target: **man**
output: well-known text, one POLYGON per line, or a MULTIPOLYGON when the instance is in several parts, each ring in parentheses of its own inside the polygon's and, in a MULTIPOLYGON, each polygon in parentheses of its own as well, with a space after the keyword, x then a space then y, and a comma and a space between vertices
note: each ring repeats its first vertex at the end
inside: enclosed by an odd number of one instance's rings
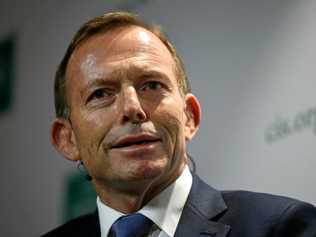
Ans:
POLYGON ((210 187, 189 171, 187 164, 186 144, 195 134, 199 126, 201 114, 199 102, 191 92, 182 63, 173 46, 158 29, 147 25, 131 14, 120 12, 115 12, 93 19, 82 26, 73 39, 57 71, 55 81, 55 102, 57 119, 52 123, 51 140, 56 149, 68 160, 82 162, 88 173, 98 195, 96 212, 76 219, 50 232, 43 236, 157 236, 161 237, 184 236, 228 236, 232 237, 297 236, 316 236, 316 207, 296 200, 264 194, 245 192, 220 192, 210 187))

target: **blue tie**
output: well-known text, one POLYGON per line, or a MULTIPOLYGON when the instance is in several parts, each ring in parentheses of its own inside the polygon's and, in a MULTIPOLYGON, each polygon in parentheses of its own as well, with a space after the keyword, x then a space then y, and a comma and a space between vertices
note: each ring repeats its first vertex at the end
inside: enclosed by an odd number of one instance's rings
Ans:
POLYGON ((112 225, 110 233, 115 235, 115 237, 140 237, 144 236, 149 233, 150 230, 153 224, 153 222, 149 219, 143 215, 139 213, 128 215, 127 215, 120 218, 112 225))

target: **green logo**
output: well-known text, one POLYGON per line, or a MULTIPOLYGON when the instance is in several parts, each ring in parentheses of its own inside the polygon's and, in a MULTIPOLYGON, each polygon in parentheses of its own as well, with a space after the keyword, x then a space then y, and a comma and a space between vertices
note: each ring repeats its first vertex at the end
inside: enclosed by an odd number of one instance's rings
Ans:
POLYGON ((67 178, 66 187, 66 191, 64 212, 64 222, 79 216, 85 214, 92 212, 96 210, 96 194, 92 185, 85 177, 82 173, 74 172, 76 173, 70 174, 67 178))
POLYGON ((287 118, 279 117, 274 120, 268 127, 265 132, 265 141, 270 144, 281 140, 286 138, 287 137, 301 132, 307 129, 312 129, 315 135, 316 133, 316 108, 310 108, 305 111, 299 112, 292 117, 294 118, 287 118))
POLYGON ((12 86, 14 67, 14 39, 15 38, 11 37, 0 42, 0 112, 6 111, 10 108, 12 101, 12 92, 13 84, 12 86))

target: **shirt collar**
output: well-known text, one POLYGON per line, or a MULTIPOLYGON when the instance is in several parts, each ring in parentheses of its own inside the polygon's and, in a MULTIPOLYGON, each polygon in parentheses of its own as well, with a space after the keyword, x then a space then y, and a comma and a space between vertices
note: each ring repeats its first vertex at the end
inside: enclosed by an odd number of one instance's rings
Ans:
MULTIPOLYGON (((191 188, 192 184, 192 176, 187 165, 182 173, 175 182, 170 185, 164 190, 155 197, 142 208, 137 212, 141 213, 153 221, 159 228, 165 232, 168 236, 173 237, 175 232, 182 213, 183 209, 191 188)), ((101 233, 101 237, 106 237, 112 225, 117 219, 125 214, 115 210, 106 205, 102 203, 99 197, 97 197, 97 205, 99 216, 101 233)))

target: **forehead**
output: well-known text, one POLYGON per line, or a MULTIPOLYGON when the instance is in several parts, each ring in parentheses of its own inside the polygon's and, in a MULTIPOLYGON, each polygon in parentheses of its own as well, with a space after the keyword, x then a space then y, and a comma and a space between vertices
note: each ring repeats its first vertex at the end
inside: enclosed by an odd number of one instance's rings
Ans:
POLYGON ((167 67, 174 69, 175 68, 175 64, 171 54, 167 48, 159 38, 149 31, 141 27, 135 26, 122 26, 104 33, 100 33, 89 38, 86 41, 82 42, 72 55, 69 61, 66 73, 66 77, 78 76, 78 73, 91 73, 91 68, 100 67, 104 70, 106 70, 107 66, 115 64, 117 61, 122 67, 122 62, 133 62, 133 64, 142 63, 148 63, 154 65, 158 65, 167 69, 167 67))

